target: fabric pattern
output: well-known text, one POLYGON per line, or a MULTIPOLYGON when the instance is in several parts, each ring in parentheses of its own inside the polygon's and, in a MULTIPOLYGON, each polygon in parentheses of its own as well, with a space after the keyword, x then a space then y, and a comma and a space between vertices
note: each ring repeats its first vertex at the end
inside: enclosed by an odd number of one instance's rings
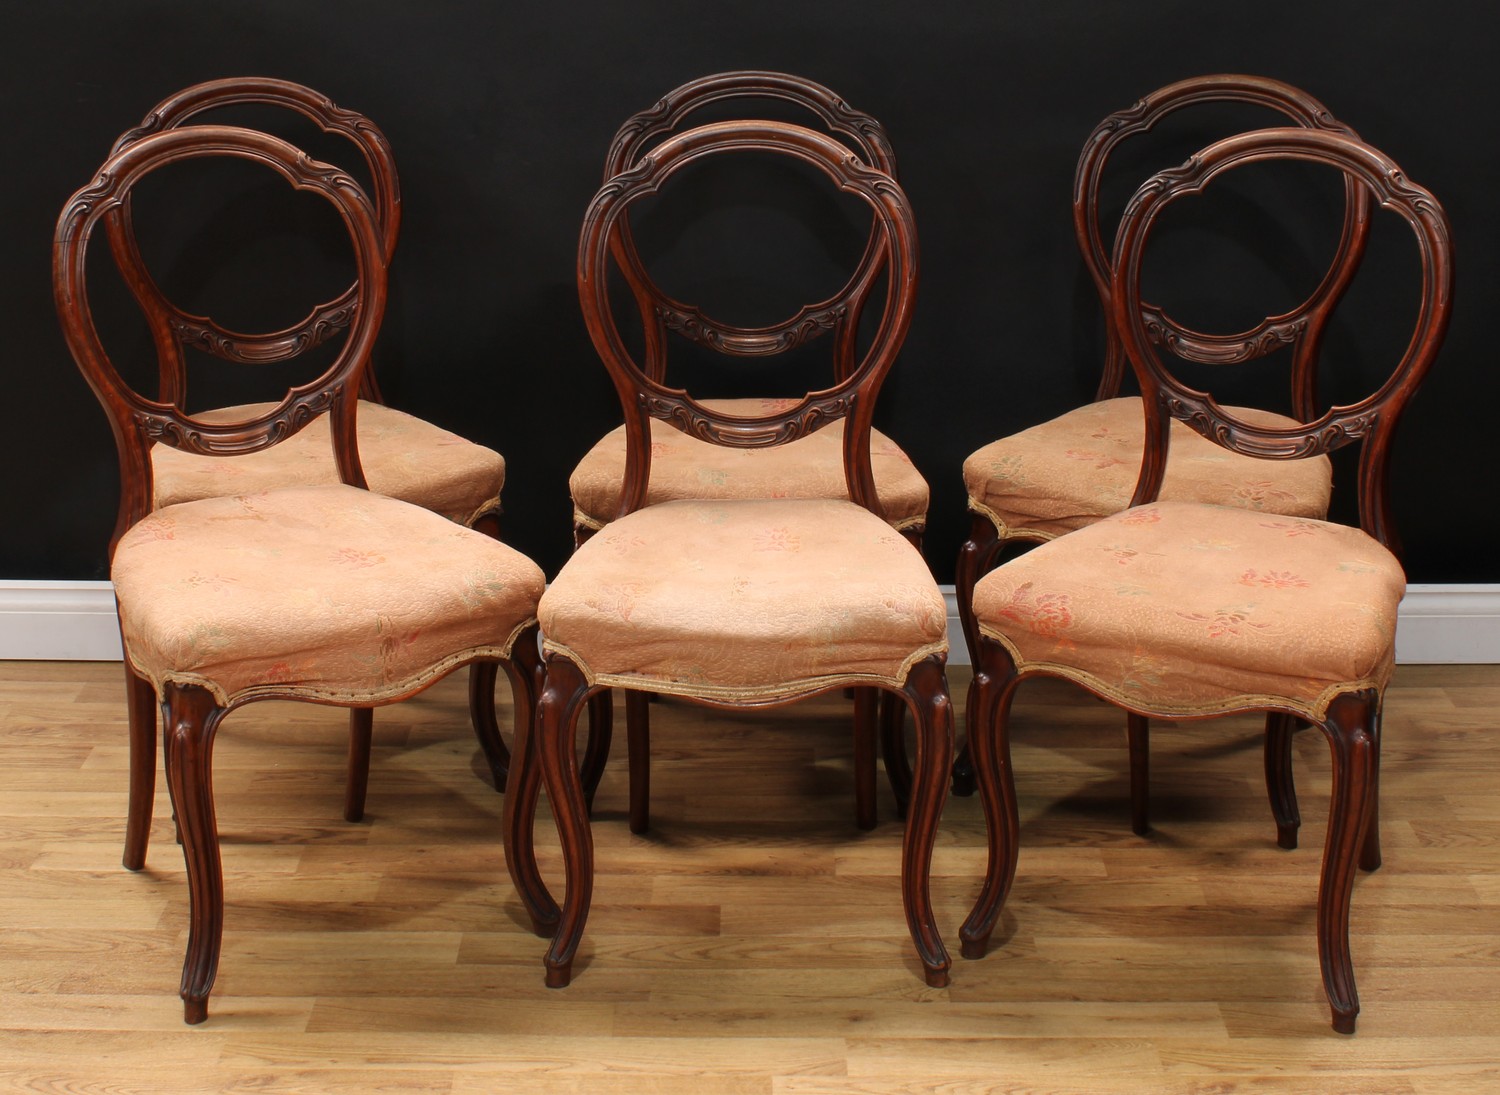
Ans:
POLYGON ((112 570, 127 658, 159 691, 166 681, 204 686, 224 705, 263 692, 346 703, 377 702, 410 694, 454 667, 477 656, 506 656, 516 633, 534 620, 545 577, 532 561, 495 540, 423 509, 347 485, 296 488, 183 503, 158 510, 131 528, 118 544, 112 570))
MULTIPOLYGON (((838 422, 793 443, 765 449, 735 449, 698 440, 659 420, 651 420, 652 456, 647 505, 679 499, 824 498, 848 500, 842 455, 843 423, 838 422)), ((623 425, 603 437, 576 466, 569 483, 575 510, 575 524, 597 530, 614 518, 624 477, 626 444, 623 425)), ((929 499, 929 486, 900 447, 878 431, 871 431, 871 460, 877 496, 890 524, 899 530, 925 525, 929 499)), ((795 399, 724 399, 703 401, 705 405, 729 414, 760 416, 791 408, 795 399)))
MULTIPOLYGON (((376 493, 418 505, 466 526, 499 510, 506 465, 501 455, 423 420, 382 405, 361 400, 357 411, 357 442, 368 485, 376 493)), ((261 452, 235 457, 205 457, 158 444, 152 451, 156 508, 222 495, 250 493, 293 486, 331 485, 339 482, 332 451, 328 418, 322 416, 282 443, 261 452)), ((275 406, 267 402, 206 412, 194 416, 210 423, 246 420, 275 406)))
POLYGON ((945 602, 919 553, 892 527, 851 502, 830 500, 683 500, 647 507, 611 523, 579 548, 546 591, 538 611, 547 649, 568 654, 592 682, 732 701, 795 695, 836 683, 901 685, 915 661, 947 650, 945 602))
POLYGON ((1264 514, 1238 508, 1164 502, 1128 510, 1046 544, 994 570, 977 584, 973 604, 981 633, 1006 644, 1022 668, 1039 668, 1070 678, 1130 709, 1163 717, 1213 714, 1252 707, 1288 706, 1314 719, 1321 717, 1329 700, 1339 692, 1386 686, 1393 663, 1397 608, 1405 590, 1405 574, 1392 553, 1360 530, 1321 521, 1264 514))
MULTIPOLYGON (((963 474, 971 511, 988 515, 1004 538, 1044 541, 1087 526, 1128 506, 1138 480, 1144 445, 1144 414, 1140 397, 1126 397, 1095 402, 983 447, 964 461, 963 474)), ((1332 469, 1327 457, 1284 461, 1265 460, 1234 453, 1202 437, 1182 422, 1173 421, 1161 500, 1199 502, 1318 519, 1327 515, 1332 488, 1332 469)), ((1292 419, 1253 408, 1226 408, 1233 415, 1256 426, 1295 425, 1292 419)))

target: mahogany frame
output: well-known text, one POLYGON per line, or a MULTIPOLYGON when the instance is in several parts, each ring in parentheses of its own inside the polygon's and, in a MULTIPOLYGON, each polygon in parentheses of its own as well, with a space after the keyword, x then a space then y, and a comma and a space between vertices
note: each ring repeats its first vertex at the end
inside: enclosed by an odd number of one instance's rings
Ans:
MULTIPOLYGON (((1433 362, 1448 324, 1452 289, 1451 232, 1443 209, 1428 191, 1408 181, 1398 166, 1382 153, 1346 135, 1317 129, 1277 128, 1241 134, 1208 146, 1179 167, 1156 174, 1138 190, 1125 212, 1115 244, 1111 318, 1144 393, 1148 426, 1141 475, 1132 505, 1154 501, 1160 490, 1174 418, 1231 451, 1271 459, 1304 459, 1358 443, 1360 529, 1389 548, 1397 542, 1387 490, 1392 438, 1402 412, 1433 362), (1391 375, 1374 393, 1355 403, 1332 407, 1307 424, 1273 430, 1236 419, 1208 394, 1181 383, 1162 360, 1150 310, 1140 304, 1140 273, 1144 249, 1161 211, 1236 167, 1274 159, 1299 160, 1333 167, 1371 194, 1377 204, 1403 218, 1415 234, 1422 270, 1421 304, 1411 339, 1391 375)), ((1317 725, 1329 741, 1333 763, 1333 791, 1318 894, 1317 937, 1324 986, 1336 1032, 1353 1033, 1359 1008, 1349 941, 1349 916, 1356 865, 1368 871, 1379 868, 1378 789, 1381 695, 1367 688, 1335 696, 1317 725)), ((1010 757, 1009 708, 1020 680, 1054 673, 1038 668, 1019 669, 1004 645, 981 634, 970 704, 980 731, 970 736, 989 833, 989 862, 983 891, 961 929, 965 957, 982 957, 1014 876, 1018 851, 1019 817, 1010 757)), ((1244 709, 1267 711, 1274 720, 1305 717, 1291 700, 1244 709)), ((1176 717, 1143 701, 1129 711, 1139 717, 1176 717)))
MULTIPOLYGON (((585 216, 578 252, 578 288, 586 325, 621 399, 627 434, 626 472, 617 519, 644 506, 650 471, 650 420, 654 417, 710 443, 747 448, 778 445, 803 437, 841 418, 846 419, 843 450, 848 489, 854 502, 881 517, 870 465, 869 442, 875 399, 909 328, 917 283, 915 224, 903 192, 887 174, 862 163, 835 139, 802 127, 765 120, 710 124, 672 136, 629 170, 610 179, 596 195, 585 216), (631 203, 660 189, 683 168, 708 156, 746 151, 787 155, 819 169, 841 190, 869 204, 889 263, 884 314, 866 354, 831 388, 809 393, 790 410, 756 417, 729 415, 696 401, 684 390, 670 388, 632 357, 615 325, 605 276, 620 224, 631 203)), ((576 763, 575 728, 579 711, 602 689, 589 683, 585 671, 560 650, 544 650, 545 676, 532 740, 516 750, 523 760, 512 766, 505 835, 508 866, 537 933, 553 939, 545 959, 547 985, 567 986, 592 897, 593 849, 587 806, 576 763), (566 899, 560 909, 537 872, 533 833, 536 798, 544 781, 561 838, 566 876, 566 899)), ((929 873, 938 820, 946 793, 952 750, 951 711, 941 656, 930 656, 913 666, 902 689, 891 691, 912 711, 917 727, 916 769, 903 841, 902 894, 909 927, 928 985, 946 985, 950 963, 932 914, 929 873)), ((710 707, 777 706, 839 687, 799 688, 741 703, 699 700, 710 707)))
MULTIPOLYGON (((1099 217, 1099 195, 1110 154, 1129 137, 1150 133, 1161 120, 1183 108, 1210 103, 1237 103, 1264 107, 1307 129, 1358 136, 1309 93, 1276 79, 1238 74, 1215 74, 1189 78, 1163 87, 1101 121, 1085 141, 1074 176, 1073 223, 1080 254, 1098 294, 1105 323, 1105 354, 1095 401, 1119 396, 1127 358, 1111 317, 1113 269, 1099 217)), ((1294 414, 1305 421, 1316 417, 1318 357, 1327 323, 1363 258, 1369 230, 1367 192, 1353 180, 1345 178, 1345 215, 1333 259, 1321 282, 1301 305, 1235 334, 1212 334, 1189 329, 1146 301, 1140 306, 1152 336, 1185 359, 1199 363, 1231 365, 1253 360, 1292 347, 1291 394, 1294 414)), ((1003 536, 987 515, 975 512, 955 567, 955 598, 971 662, 977 664, 979 637, 973 609, 974 588, 981 578, 1000 563, 1011 543, 1034 543, 1046 539, 1022 531, 1003 536)), ((1268 721, 1264 765, 1279 845, 1295 849, 1300 821, 1291 769, 1292 734, 1299 724, 1273 715, 1268 721)), ((1132 714, 1127 719, 1132 831, 1140 835, 1149 831, 1149 720, 1132 714)), ((954 794, 972 794, 975 779, 965 743, 955 764, 954 794)))

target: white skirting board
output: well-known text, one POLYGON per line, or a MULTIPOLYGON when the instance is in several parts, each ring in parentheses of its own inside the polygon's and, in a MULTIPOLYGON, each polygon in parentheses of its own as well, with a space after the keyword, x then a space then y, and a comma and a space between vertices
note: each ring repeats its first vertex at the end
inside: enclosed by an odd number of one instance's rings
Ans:
MULTIPOLYGON (((120 646, 111 587, 109 582, 0 580, 0 660, 119 660, 120 646)), ((1401 606, 1397 640, 1397 661, 1406 664, 1437 663, 1500 663, 1500 585, 1411 585, 1401 606)), ((948 604, 951 664, 967 664, 968 657, 959 624, 952 586, 942 587, 948 604)))

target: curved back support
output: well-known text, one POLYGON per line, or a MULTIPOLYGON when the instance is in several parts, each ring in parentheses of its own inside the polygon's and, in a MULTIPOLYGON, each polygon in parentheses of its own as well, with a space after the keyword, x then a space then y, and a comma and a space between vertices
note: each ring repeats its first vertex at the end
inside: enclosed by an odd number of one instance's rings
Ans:
POLYGON ((774 446, 794 440, 841 418, 847 418, 844 440, 845 475, 851 499, 880 515, 870 467, 869 440, 875 398, 909 328, 917 281, 916 233, 910 207, 898 184, 886 174, 863 164, 838 141, 803 127, 770 121, 720 122, 690 130, 664 141, 632 169, 609 180, 589 205, 580 239, 577 274, 580 299, 590 335, 615 384, 624 409, 627 438, 625 483, 617 516, 624 516, 644 504, 650 471, 649 418, 659 418, 700 439, 722 445, 747 448, 774 446), (783 154, 819 169, 839 190, 857 196, 871 208, 873 229, 887 264, 886 302, 880 326, 862 359, 829 389, 809 393, 791 409, 762 417, 730 416, 696 401, 683 390, 670 388, 632 357, 613 318, 606 279, 612 242, 632 203, 659 190, 686 165, 712 156, 747 151, 783 154))
POLYGON ((1358 495, 1361 528, 1399 554, 1388 498, 1388 470, 1393 432, 1401 413, 1429 369, 1443 339, 1450 313, 1453 271, 1450 228, 1442 207, 1428 191, 1407 181, 1399 167, 1384 154, 1355 139, 1325 130, 1278 128, 1245 133, 1210 145, 1177 168, 1158 173, 1140 188, 1125 209, 1115 247, 1112 285, 1113 321, 1145 395, 1147 439, 1141 474, 1132 506, 1156 499, 1165 470, 1170 418, 1179 418, 1205 437, 1236 452, 1270 459, 1292 459, 1318 455, 1361 441, 1358 495), (1199 193, 1213 181, 1236 167, 1276 159, 1312 162, 1337 168, 1354 184, 1370 192, 1380 207, 1403 217, 1415 234, 1422 271, 1421 302, 1411 338, 1396 368, 1374 393, 1352 404, 1333 407, 1300 427, 1268 428, 1238 420, 1207 394, 1181 383, 1162 360, 1160 341, 1140 300, 1140 273, 1145 246, 1162 211, 1176 200, 1199 193))
MULTIPOLYGON (((349 325, 357 287, 351 286, 336 298, 316 306, 303 320, 278 332, 251 334, 230 331, 209 317, 192 315, 171 303, 152 278, 142 258, 127 200, 111 212, 105 223, 118 266, 145 313, 155 342, 160 370, 158 398, 182 408, 186 401, 183 347, 190 346, 228 361, 255 364, 288 360, 320 344, 349 325)), ((324 133, 337 133, 357 146, 370 176, 373 202, 387 267, 394 254, 401 222, 401 197, 393 153, 383 133, 366 116, 336 106, 329 98, 312 89, 290 81, 261 77, 238 77, 207 81, 182 90, 159 102, 139 125, 116 140, 113 155, 149 136, 179 127, 210 111, 242 105, 269 105, 294 111, 317 125, 324 133)), ((360 379, 362 395, 377 401, 381 398, 372 370, 360 379)))
MULTIPOLYGON (((619 221, 612 251, 640 308, 645 339, 644 366, 656 381, 664 379, 667 331, 733 356, 765 356, 778 354, 830 331, 835 335, 834 378, 841 381, 852 370, 860 315, 885 261, 873 226, 864 253, 847 284, 831 297, 805 306, 781 322, 754 328, 739 327, 711 318, 700 307, 673 299, 653 281, 636 248, 627 219, 619 221)), ((827 87, 799 76, 776 72, 748 70, 721 73, 697 79, 672 90, 650 108, 629 117, 615 133, 605 162, 604 182, 634 166, 655 139, 679 131, 683 122, 696 112, 720 103, 786 102, 805 109, 831 134, 839 135, 861 161, 896 179, 895 156, 881 124, 871 116, 853 109, 827 87)))
POLYGON ((66 204, 57 223, 53 253, 53 296, 68 346, 111 421, 121 463, 121 507, 110 550, 127 529, 151 510, 153 493, 150 448, 159 443, 202 455, 239 455, 265 449, 291 436, 319 414, 330 414, 334 458, 343 482, 365 487, 355 440, 356 388, 373 346, 385 305, 386 288, 383 237, 367 197, 356 181, 338 169, 313 161, 289 143, 253 130, 213 126, 191 126, 164 131, 132 142, 108 159, 93 183, 78 191, 66 204), (349 333, 335 360, 317 380, 289 389, 275 407, 247 421, 210 424, 193 418, 172 402, 151 399, 134 390, 115 368, 96 331, 87 297, 87 251, 94 229, 128 203, 131 189, 143 178, 168 164, 217 155, 263 164, 284 178, 294 189, 319 195, 333 205, 350 235, 357 276, 349 306, 349 333))
MULTIPOLYGON (((1185 107, 1207 103, 1243 103, 1275 111, 1299 126, 1357 137, 1352 129, 1335 119, 1319 101, 1298 88, 1270 78, 1220 73, 1169 84, 1101 122, 1086 141, 1075 174, 1073 203, 1075 236, 1097 291, 1106 321, 1105 365, 1095 399, 1118 396, 1125 369, 1125 358, 1114 327, 1110 321, 1112 272, 1106 235, 1099 222, 1099 194, 1108 157, 1127 137, 1150 132, 1161 119, 1185 107)), ((1240 333, 1227 335, 1204 334, 1182 327, 1150 304, 1142 302, 1157 337, 1185 359, 1203 363, 1237 363, 1261 357, 1289 344, 1292 348, 1292 402, 1294 413, 1305 421, 1317 416, 1316 363, 1327 320, 1354 274, 1363 255, 1368 235, 1368 196, 1351 177, 1346 179, 1344 227, 1331 264, 1321 283, 1300 306, 1240 333)))

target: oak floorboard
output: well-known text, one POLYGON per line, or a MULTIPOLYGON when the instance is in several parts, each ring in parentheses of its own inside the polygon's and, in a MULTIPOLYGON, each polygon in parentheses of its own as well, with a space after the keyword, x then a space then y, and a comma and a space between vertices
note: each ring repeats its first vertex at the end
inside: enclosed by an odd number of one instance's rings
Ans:
MULTIPOLYGON (((543 986, 542 952, 504 870, 497 795, 469 728, 462 675, 378 714, 366 819, 341 820, 346 719, 338 710, 283 703, 254 705, 226 719, 213 757, 227 894, 223 961, 205 1026, 185 1028, 176 991, 187 920, 185 876, 161 779, 145 871, 120 869, 127 763, 121 666, 109 663, 0 663, 0 1091, 112 1095, 205 1092, 630 1095, 925 1095, 1341 1092, 1418 1095, 1500 1091, 1500 667, 1400 667, 1388 699, 1382 774, 1383 869, 1355 883, 1353 947, 1363 1010, 1353 1039, 1331 1033, 1318 974, 1312 919, 1329 790, 1328 746, 1316 730, 1296 735, 1293 760, 1304 821, 1301 849, 1276 849, 1261 775, 1259 720, 1243 718, 1152 728, 1153 831, 1129 832, 1123 722, 1118 713, 1062 682, 1030 682, 1017 696, 1015 762, 1022 829, 1017 881, 986 957, 959 959, 957 927, 976 895, 987 855, 978 799, 949 799, 933 860, 934 907, 955 962, 948 988, 922 983, 898 896, 901 826, 883 784, 876 829, 853 828, 850 705, 836 694, 780 711, 721 714, 670 700, 653 706, 653 830, 628 833, 622 733, 595 804, 596 897, 568 990, 543 986)), ((538 830, 541 871, 560 890, 561 860, 545 802, 538 830)), ((950 674, 961 712, 967 670, 950 674)))

